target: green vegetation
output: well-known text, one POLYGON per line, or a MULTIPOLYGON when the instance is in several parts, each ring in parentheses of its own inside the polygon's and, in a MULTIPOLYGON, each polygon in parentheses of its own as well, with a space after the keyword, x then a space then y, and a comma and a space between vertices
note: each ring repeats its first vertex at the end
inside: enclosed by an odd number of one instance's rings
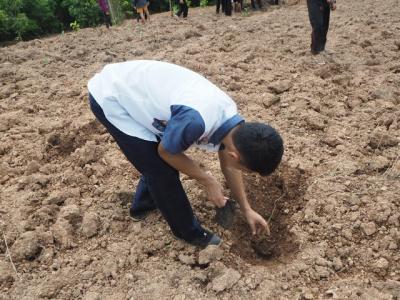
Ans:
MULTIPOLYGON (((102 13, 98 5, 97 0, 0 0, 0 42, 19 40, 26 40, 53 33, 62 33, 66 30, 79 30, 80 28, 97 26, 102 23, 103 19, 102 13)), ((131 18, 134 14, 132 6, 132 0, 108 0, 110 6, 113 23, 119 23, 126 18, 131 18)), ((150 0, 149 10, 153 12, 169 11, 169 0, 150 0)), ((211 4, 209 0, 188 0, 191 6, 199 6, 203 7, 211 4)), ((171 0, 175 4, 177 0, 171 0)))

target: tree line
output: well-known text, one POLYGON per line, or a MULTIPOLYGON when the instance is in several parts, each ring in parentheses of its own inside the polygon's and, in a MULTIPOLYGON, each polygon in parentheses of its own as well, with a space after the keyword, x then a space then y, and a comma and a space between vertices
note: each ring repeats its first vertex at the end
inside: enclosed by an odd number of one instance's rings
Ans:
MULTIPOLYGON (((59 33, 64 31, 86 27, 91 27, 99 25, 103 20, 101 11, 99 8, 97 0, 0 0, 0 42, 19 40, 26 40, 53 33, 59 33)), ((117 23, 128 17, 132 17, 134 13, 132 5, 132 0, 108 0, 112 9, 113 22, 117 23)), ((169 10, 169 0, 151 0, 149 8, 153 12, 161 12, 169 10)), ((191 0, 191 6, 207 5, 208 0, 191 0)))

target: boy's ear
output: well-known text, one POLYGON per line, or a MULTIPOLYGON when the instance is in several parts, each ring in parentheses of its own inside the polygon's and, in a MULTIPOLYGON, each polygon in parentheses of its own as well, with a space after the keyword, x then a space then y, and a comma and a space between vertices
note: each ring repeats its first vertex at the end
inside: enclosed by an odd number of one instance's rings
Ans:
POLYGON ((240 156, 238 152, 234 151, 228 151, 228 153, 227 153, 232 159, 236 161, 240 161, 240 156))

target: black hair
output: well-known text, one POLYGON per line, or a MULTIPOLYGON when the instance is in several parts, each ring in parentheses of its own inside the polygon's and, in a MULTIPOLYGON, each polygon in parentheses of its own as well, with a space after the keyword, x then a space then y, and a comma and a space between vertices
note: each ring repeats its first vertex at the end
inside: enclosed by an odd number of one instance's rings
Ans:
POLYGON ((272 127, 266 124, 248 122, 250 123, 244 123, 237 128, 233 135, 233 142, 241 157, 241 163, 247 168, 258 173, 263 176, 271 174, 277 167, 281 161, 284 152, 283 141, 278 132, 272 127))

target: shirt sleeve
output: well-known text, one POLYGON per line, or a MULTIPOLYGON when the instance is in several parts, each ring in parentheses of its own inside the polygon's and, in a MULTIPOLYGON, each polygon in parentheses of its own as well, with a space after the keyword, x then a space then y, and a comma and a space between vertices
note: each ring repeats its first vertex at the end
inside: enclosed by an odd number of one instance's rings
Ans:
POLYGON ((161 142, 166 151, 172 154, 175 154, 183 152, 187 149, 199 139, 205 131, 205 124, 203 119, 198 111, 192 108, 182 105, 173 105, 171 108, 171 117, 166 126, 161 142))

